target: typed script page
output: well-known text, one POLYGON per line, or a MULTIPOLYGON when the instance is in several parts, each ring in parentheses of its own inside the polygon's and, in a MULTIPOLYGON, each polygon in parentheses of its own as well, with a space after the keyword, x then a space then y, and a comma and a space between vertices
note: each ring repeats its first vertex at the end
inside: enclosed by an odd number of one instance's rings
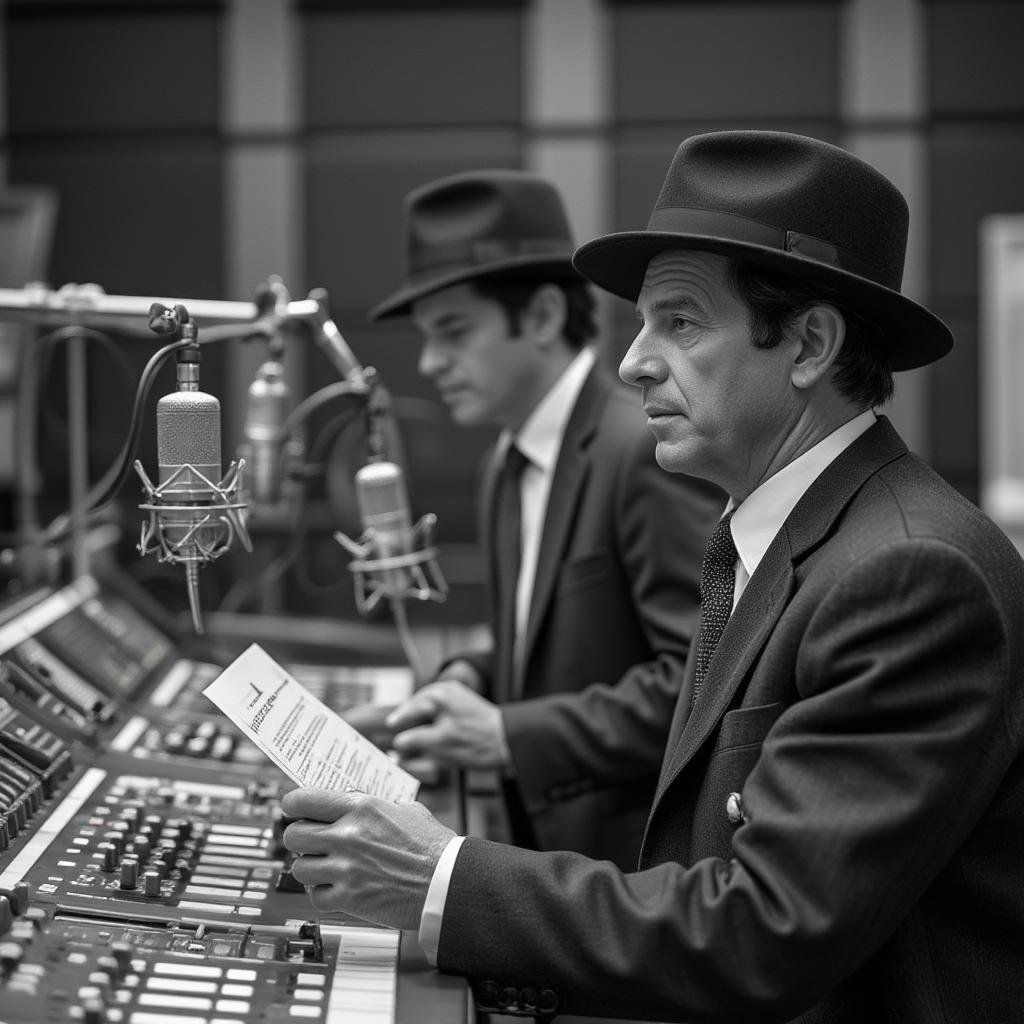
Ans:
POLYGON ((257 644, 253 644, 208 685, 203 693, 290 778, 299 785, 328 789, 352 789, 395 802, 414 801, 420 783, 301 685, 257 644))

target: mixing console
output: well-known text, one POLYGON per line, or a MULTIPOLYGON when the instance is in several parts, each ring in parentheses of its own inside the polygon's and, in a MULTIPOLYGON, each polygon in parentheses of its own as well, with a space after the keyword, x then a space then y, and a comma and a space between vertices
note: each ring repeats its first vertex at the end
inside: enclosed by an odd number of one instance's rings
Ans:
MULTIPOLYGON (((414 936, 343 919, 313 919, 305 891, 291 878, 279 799, 290 783, 238 737, 200 693, 220 667, 180 658, 175 644, 124 601, 86 577, 59 591, 41 593, 0 617, 0 1024, 78 1021, 135 1024, 227 1024, 319 1021, 328 1024, 446 1024, 467 1020, 463 983, 430 970, 416 948, 414 936)), ((288 669, 337 711, 366 700, 392 704, 410 690, 408 670, 294 665, 288 669)))

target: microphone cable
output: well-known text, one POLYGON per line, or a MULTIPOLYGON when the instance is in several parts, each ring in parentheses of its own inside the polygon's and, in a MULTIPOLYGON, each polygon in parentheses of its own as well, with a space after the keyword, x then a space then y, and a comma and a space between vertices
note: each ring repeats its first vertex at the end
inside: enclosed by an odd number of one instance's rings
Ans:
MULTIPOLYGON (((180 340, 167 344, 152 355, 144 368, 139 380, 133 405, 127 435, 120 451, 107 471, 92 486, 86 495, 85 512, 99 512, 108 506, 123 486, 129 475, 141 435, 143 410, 156 377, 164 362, 171 354, 195 342, 180 340)), ((44 530, 43 541, 51 543, 63 537, 70 530, 71 518, 69 513, 62 513, 44 530)))

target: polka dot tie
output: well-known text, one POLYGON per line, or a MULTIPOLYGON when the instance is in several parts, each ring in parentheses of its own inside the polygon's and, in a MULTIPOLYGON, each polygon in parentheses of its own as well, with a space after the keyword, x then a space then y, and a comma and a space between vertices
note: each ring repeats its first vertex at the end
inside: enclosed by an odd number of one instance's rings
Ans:
POLYGON ((708 667, 732 610, 735 581, 735 565, 738 555, 731 533, 730 522, 733 512, 729 511, 719 522, 709 538, 702 564, 700 582, 701 614, 696 653, 696 670, 691 703, 695 702, 701 690, 708 667))

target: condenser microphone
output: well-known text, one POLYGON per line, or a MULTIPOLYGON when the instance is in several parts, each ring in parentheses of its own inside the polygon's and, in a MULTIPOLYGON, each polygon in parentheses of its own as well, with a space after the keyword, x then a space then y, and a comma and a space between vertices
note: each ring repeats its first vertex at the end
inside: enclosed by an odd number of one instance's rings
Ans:
POLYGON ((190 559, 198 559, 217 542, 221 525, 208 513, 216 503, 217 481, 221 480, 220 402, 213 396, 200 391, 184 390, 165 395, 157 402, 156 423, 158 462, 158 490, 164 506, 159 517, 164 539, 190 559))
MULTIPOLYGON (((149 514, 142 527, 138 550, 144 555, 156 551, 160 562, 184 565, 191 613, 196 632, 203 633, 199 601, 199 568, 227 551, 236 534, 247 551, 252 549, 244 519, 245 505, 236 501, 244 461, 233 462, 223 479, 221 475, 220 402, 213 396, 199 390, 199 345, 194 343, 177 351, 177 389, 157 402, 158 481, 154 487, 139 462, 134 462, 148 499, 140 508, 149 514)), ((195 327, 188 322, 185 307, 178 307, 188 337, 195 339, 195 327)))
POLYGON ((348 566, 354 575, 356 603, 361 613, 372 611, 385 598, 397 603, 409 598, 442 601, 447 593, 447 585, 437 564, 437 551, 432 545, 432 533, 437 517, 428 513, 413 525, 404 473, 398 464, 388 461, 375 461, 361 467, 355 475, 355 487, 363 534, 355 542, 339 531, 334 536, 355 558, 348 566))
POLYGON ((276 505, 282 497, 283 479, 285 474, 284 459, 285 438, 284 426, 291 404, 290 389, 284 377, 284 369, 281 363, 271 360, 261 365, 247 391, 246 410, 243 432, 247 466, 248 495, 255 505, 269 506, 276 505))
POLYGON ((355 475, 354 482, 361 523, 372 544, 371 556, 377 567, 372 570, 372 576, 389 596, 400 595, 412 586, 408 562, 413 549, 412 538, 412 524, 407 490, 403 471, 397 463, 381 461, 363 466, 355 475), (385 568, 393 563, 394 568, 385 568))

